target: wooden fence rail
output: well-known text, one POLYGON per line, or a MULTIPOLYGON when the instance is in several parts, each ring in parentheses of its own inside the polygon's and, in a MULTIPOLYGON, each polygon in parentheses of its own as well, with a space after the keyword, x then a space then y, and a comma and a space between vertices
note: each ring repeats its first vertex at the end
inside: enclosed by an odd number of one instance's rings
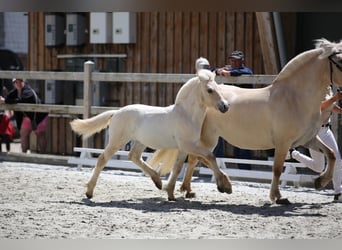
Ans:
MULTIPOLYGON (((24 111, 47 112, 50 114, 55 114, 78 115, 83 114, 83 118, 87 118, 110 109, 118 109, 119 107, 102 107, 92 105, 92 86, 93 82, 130 82, 147 82, 165 84, 183 83, 195 75, 193 74, 177 74, 155 73, 107 73, 94 71, 94 63, 90 61, 84 63, 84 72, 66 72, 32 71, 0 71, 0 79, 5 79, 20 78, 30 80, 52 80, 75 81, 80 81, 84 83, 83 86, 84 99, 83 106, 67 105, 57 105, 45 104, 41 105, 33 104, 4 104, 0 105, 0 109, 8 109, 18 111, 24 111)), ((271 83, 275 79, 276 75, 244 75, 246 76, 234 77, 216 77, 216 81, 219 83, 243 85, 244 84, 267 85, 271 83)), ((85 140, 82 145, 85 146, 88 144, 85 140)))

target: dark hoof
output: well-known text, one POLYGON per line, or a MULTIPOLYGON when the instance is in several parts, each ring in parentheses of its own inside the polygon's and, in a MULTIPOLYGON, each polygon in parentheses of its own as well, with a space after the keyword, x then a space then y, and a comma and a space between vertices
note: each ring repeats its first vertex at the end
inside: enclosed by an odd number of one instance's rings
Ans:
POLYGON ((86 196, 89 200, 90 199, 94 196, 92 195, 91 195, 87 193, 86 192, 86 196))
POLYGON ((168 201, 177 201, 176 198, 172 198, 168 197, 168 201))
POLYGON ((222 193, 224 193, 224 190, 218 186, 217 187, 218 191, 222 193))
POLYGON ((230 194, 233 192, 231 191, 233 190, 229 189, 226 190, 218 186, 217 187, 217 188, 219 192, 224 193, 230 194))
POLYGON ((156 183, 158 182, 154 182, 156 187, 160 190, 162 190, 162 183, 160 182, 156 183))
POLYGON ((193 192, 189 192, 191 193, 186 193, 186 196, 184 197, 189 198, 195 198, 196 194, 193 192))
POLYGON ((289 205, 292 203, 286 198, 281 198, 283 199, 278 199, 276 200, 276 204, 285 205, 289 205))

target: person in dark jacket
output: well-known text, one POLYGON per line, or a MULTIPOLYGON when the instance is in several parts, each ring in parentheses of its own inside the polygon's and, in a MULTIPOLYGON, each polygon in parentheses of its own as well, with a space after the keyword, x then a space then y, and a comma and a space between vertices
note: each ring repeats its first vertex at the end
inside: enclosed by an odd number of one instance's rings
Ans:
MULTIPOLYGON (((231 76, 252 75, 253 71, 245 65, 245 57, 243 51, 234 51, 228 56, 229 61, 229 65, 219 68, 214 68, 213 71, 217 75, 226 77, 231 76)), ((237 147, 234 147, 234 153, 236 157, 244 159, 250 159, 252 156, 252 150, 241 149, 237 147)), ((224 143, 223 138, 219 137, 218 143, 214 151, 214 155, 217 157, 224 157, 224 143)), ((248 170, 252 169, 250 164, 238 164, 238 168, 248 170)), ((248 88, 252 88, 255 86, 252 84, 244 84, 239 87, 248 88)))
MULTIPOLYGON (((29 112, 15 111, 15 115, 18 128, 20 128, 20 136, 22 152, 26 152, 29 148, 30 142, 30 134, 33 130, 37 136, 38 145, 40 153, 45 153, 47 144, 46 141, 46 130, 48 122, 48 113, 38 112, 29 112)), ((14 78, 12 82, 14 89, 11 90, 5 98, 1 96, 0 99, 0 103, 14 104, 19 103, 24 103, 41 104, 41 101, 32 87, 28 84, 22 79, 14 78)))

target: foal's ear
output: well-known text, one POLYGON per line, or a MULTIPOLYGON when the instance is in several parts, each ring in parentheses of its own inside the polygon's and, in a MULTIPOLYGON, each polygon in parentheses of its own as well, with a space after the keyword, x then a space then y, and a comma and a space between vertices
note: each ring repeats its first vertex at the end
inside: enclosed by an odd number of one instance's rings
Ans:
POLYGON ((214 78, 215 74, 209 70, 205 69, 202 69, 198 71, 198 76, 200 81, 209 81, 213 76, 214 78))

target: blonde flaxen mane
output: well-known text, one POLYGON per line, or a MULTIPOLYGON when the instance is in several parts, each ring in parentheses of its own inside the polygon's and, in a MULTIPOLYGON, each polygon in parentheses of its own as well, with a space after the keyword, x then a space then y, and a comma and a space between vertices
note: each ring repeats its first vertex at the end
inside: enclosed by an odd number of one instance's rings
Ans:
POLYGON ((287 63, 276 78, 275 81, 280 80, 287 78, 292 75, 304 65, 313 58, 318 56, 320 60, 326 58, 335 52, 338 51, 337 47, 342 45, 340 44, 342 43, 337 44, 329 41, 323 38, 319 39, 316 39, 315 48, 315 49, 310 50, 300 54, 295 57, 287 63))

